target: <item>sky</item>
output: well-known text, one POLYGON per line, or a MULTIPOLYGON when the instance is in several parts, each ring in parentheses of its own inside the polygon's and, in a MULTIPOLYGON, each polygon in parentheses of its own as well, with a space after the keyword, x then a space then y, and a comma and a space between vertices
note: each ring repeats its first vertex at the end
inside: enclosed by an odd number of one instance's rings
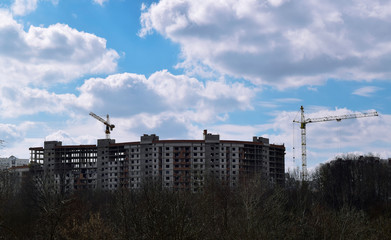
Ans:
POLYGON ((42 147, 45 140, 59 140, 65 144, 96 144, 97 139, 105 138, 104 125, 90 116, 89 111, 103 117, 109 114, 111 122, 116 126, 110 136, 118 142, 139 141, 142 134, 156 134, 162 139, 202 139, 203 128, 220 135, 220 139, 251 141, 253 136, 269 137, 271 143, 284 144, 286 148, 286 171, 294 169, 301 165, 300 128, 293 120, 300 120, 300 106, 304 106, 306 118, 323 117, 377 111, 380 116, 307 124, 307 158, 309 171, 337 156, 349 154, 371 154, 384 158, 391 158, 391 30, 391 2, 380 0, 317 1, 313 0, 67 0, 1 0, 0 6, 0 137, 4 142, 0 150, 0 157, 14 156, 29 159, 29 147, 42 147))

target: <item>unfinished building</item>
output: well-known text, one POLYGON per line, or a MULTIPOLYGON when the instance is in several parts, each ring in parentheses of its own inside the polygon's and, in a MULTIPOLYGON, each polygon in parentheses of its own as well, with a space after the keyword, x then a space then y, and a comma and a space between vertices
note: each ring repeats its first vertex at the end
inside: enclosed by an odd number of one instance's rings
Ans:
POLYGON ((165 187, 176 190, 184 189, 196 192, 200 190, 208 177, 212 177, 233 187, 251 177, 262 177, 273 183, 284 184, 284 163, 285 149, 284 145, 269 144, 269 139, 258 137, 253 137, 253 141, 243 141, 221 140, 219 135, 211 134, 204 130, 204 140, 161 140, 155 134, 142 136, 139 142, 116 143, 114 139, 99 139, 96 145, 86 145, 64 146, 58 141, 48 141, 44 143, 44 147, 36 147, 30 148, 31 162, 36 163, 41 166, 45 176, 49 176, 59 187, 61 191, 85 189, 114 190, 120 188, 136 189, 141 187, 144 182, 149 181, 159 182, 165 187))

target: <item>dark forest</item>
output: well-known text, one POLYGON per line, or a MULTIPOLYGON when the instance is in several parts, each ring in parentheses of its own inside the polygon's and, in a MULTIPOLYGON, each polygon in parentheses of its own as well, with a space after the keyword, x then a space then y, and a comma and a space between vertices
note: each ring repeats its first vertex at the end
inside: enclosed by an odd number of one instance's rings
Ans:
POLYGON ((5 172, 0 174, 0 239, 135 239, 389 239, 391 235, 391 163, 371 156, 361 157, 350 155, 321 165, 312 175, 309 182, 298 181, 294 173, 287 174, 285 186, 275 186, 254 177, 243 182, 237 188, 231 188, 215 180, 208 180, 200 194, 183 191, 177 192, 162 188, 160 183, 148 182, 136 191, 120 189, 115 192, 83 191, 66 194, 55 194, 52 187, 43 180, 38 188, 30 176, 24 179, 20 189, 15 190, 12 176, 5 172))

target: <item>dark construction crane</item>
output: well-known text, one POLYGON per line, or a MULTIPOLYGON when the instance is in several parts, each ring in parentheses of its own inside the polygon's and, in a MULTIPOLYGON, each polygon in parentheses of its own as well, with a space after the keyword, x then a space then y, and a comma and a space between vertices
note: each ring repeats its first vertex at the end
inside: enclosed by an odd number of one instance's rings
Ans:
POLYGON ((366 117, 378 116, 378 112, 362 113, 352 114, 337 116, 331 116, 316 118, 309 118, 305 119, 304 114, 304 109, 302 105, 300 109, 301 111, 301 121, 295 120, 292 121, 300 124, 301 134, 302 159, 302 180, 305 181, 307 180, 307 174, 308 176, 307 169, 306 148, 306 124, 311 123, 330 121, 336 120, 338 122, 345 119, 359 118, 366 117))
POLYGON ((112 131, 115 126, 116 125, 110 124, 109 116, 107 113, 107 120, 105 120, 102 118, 91 112, 88 114, 90 115, 101 122, 105 124, 106 128, 105 132, 106 134, 106 139, 110 139, 110 131, 112 131))

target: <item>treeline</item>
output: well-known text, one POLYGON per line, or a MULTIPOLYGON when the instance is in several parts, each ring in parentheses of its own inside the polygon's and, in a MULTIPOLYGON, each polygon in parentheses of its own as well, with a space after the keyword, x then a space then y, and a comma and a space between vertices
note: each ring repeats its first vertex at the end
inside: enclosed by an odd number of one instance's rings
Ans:
POLYGON ((247 181, 236 188, 230 188, 214 180, 208 180, 202 193, 174 192, 160 187, 160 184, 149 182, 137 191, 121 190, 112 193, 93 191, 76 192, 70 195, 64 194, 53 194, 53 188, 43 180, 39 188, 29 180, 24 181, 20 191, 14 191, 9 174, 2 173, 0 177, 0 239, 166 239, 391 239, 391 210, 389 204, 391 169, 391 164, 371 157, 348 156, 323 165, 314 173, 311 181, 305 183, 295 180, 292 176, 288 176, 285 186, 273 186, 255 178, 247 181))

